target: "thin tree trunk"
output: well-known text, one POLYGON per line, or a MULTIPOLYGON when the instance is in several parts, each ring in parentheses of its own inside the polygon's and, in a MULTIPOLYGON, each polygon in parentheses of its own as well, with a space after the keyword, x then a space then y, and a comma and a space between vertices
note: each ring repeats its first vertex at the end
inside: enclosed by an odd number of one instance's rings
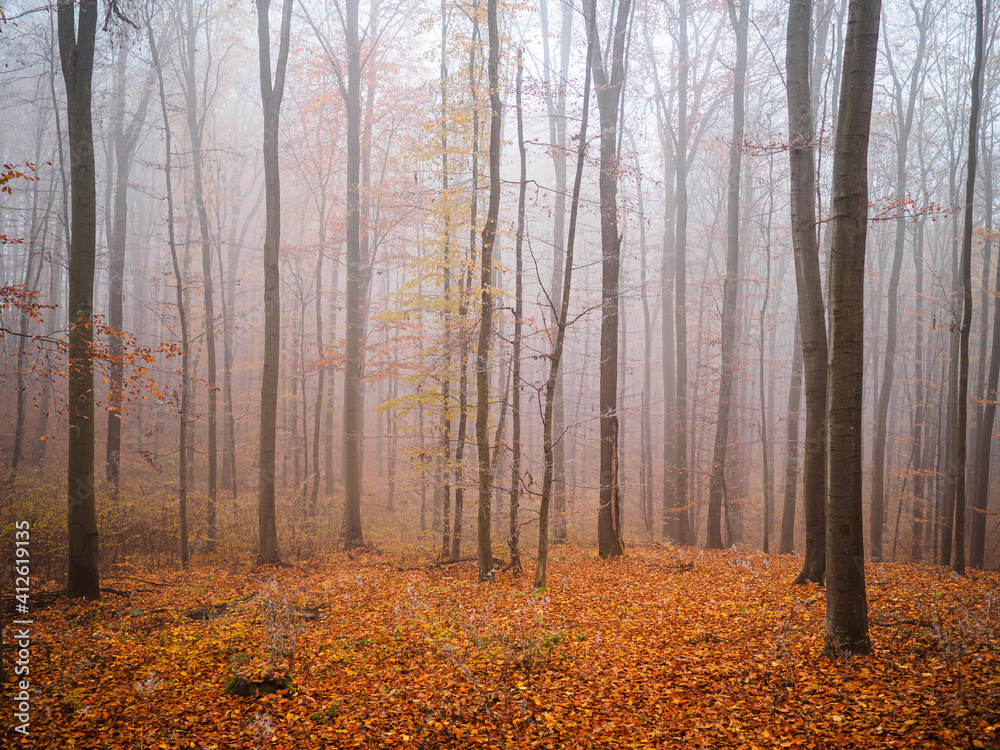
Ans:
POLYGON ((517 60, 516 95, 516 113, 520 176, 519 185, 517 223, 515 242, 515 297, 512 365, 512 386, 511 409, 512 418, 511 437, 511 479, 508 546, 510 553, 509 566, 514 576, 522 574, 522 565, 520 557, 519 536, 520 528, 518 514, 519 508, 521 473, 521 408, 520 404, 523 295, 523 260, 522 256, 524 232, 527 177, 526 150, 524 135, 522 101, 523 49, 519 49, 517 60))
POLYGON ((264 115, 263 149, 266 217, 263 252, 264 272, 264 346, 262 375, 258 469, 258 563, 267 564, 279 561, 275 507, 276 444, 280 345, 279 253, 281 236, 281 210, 278 143, 280 107, 284 88, 293 0, 284 0, 281 19, 279 50, 272 82, 269 18, 270 0, 255 0, 257 9, 260 86, 264 115))
POLYGON ((346 0, 347 89, 344 96, 347 113, 347 189, 346 212, 346 259, 347 271, 344 405, 343 412, 343 463, 345 494, 344 549, 351 550, 364 545, 360 510, 362 490, 361 456, 363 439, 362 414, 363 385, 361 381, 363 333, 361 246, 361 194, 360 190, 361 148, 361 54, 359 34, 359 0, 346 0))
MULTIPOLYGON (((983 569, 985 560, 985 541, 986 521, 990 484, 990 468, 992 456, 993 428, 996 418, 998 391, 1000 380, 1000 294, 994 294, 992 336, 986 387, 983 395, 984 403, 978 429, 975 471, 973 514, 971 525, 970 564, 975 568, 983 569)), ((982 146, 984 173, 984 208, 986 215, 987 243, 992 244, 993 171, 991 154, 984 141, 982 146)), ((1000 289, 1000 258, 997 259, 995 289, 1000 289)), ((985 358, 985 350, 979 355, 985 358)))
POLYGON ((554 402, 559 369, 563 354, 568 315, 574 259, 575 239, 583 170, 585 161, 590 100, 592 59, 597 53, 597 47, 592 36, 588 33, 587 60, 584 84, 581 128, 578 140, 577 163, 571 202, 564 270, 562 277, 561 303, 556 326, 556 337, 545 390, 546 398, 543 416, 543 451, 545 464, 539 514, 539 529, 538 550, 534 580, 534 587, 538 589, 547 587, 548 538, 549 512, 554 479, 553 422, 554 402))
MULTIPOLYGON (((730 147, 727 201, 727 237, 726 274, 723 293, 720 384, 715 439, 709 489, 706 548, 722 549, 721 513, 729 437, 729 426, 733 392, 733 379, 736 362, 736 321, 739 280, 740 194, 742 150, 744 134, 745 86, 747 59, 748 9, 746 0, 741 1, 738 15, 734 0, 728 0, 727 5, 731 23, 736 34, 736 58, 733 95, 733 123, 730 147)), ((765 552, 767 543, 765 532, 765 552)))
POLYGON ((794 539, 796 500, 798 476, 799 442, 799 419, 803 366, 800 323, 796 314, 793 344, 793 358, 791 375, 789 385, 789 396, 787 414, 785 470, 784 479, 784 496, 781 534, 778 553, 791 555, 794 551, 794 539))
POLYGON ((971 329, 973 298, 971 275, 971 253, 973 226, 973 209, 977 163, 978 132, 982 95, 983 66, 984 6, 983 0, 975 0, 976 14, 976 43, 972 85, 972 97, 969 130, 967 176, 960 273, 962 282, 963 298, 960 338, 957 405, 957 416, 954 439, 955 445, 955 462, 949 468, 954 473, 955 501, 954 541, 952 567, 955 572, 961 575, 965 573, 965 528, 968 401, 969 347, 971 329))
POLYGON ((786 62, 790 140, 789 149, 793 248, 802 350, 806 407, 805 446, 803 466, 803 488, 806 528, 805 563, 794 583, 823 582, 826 562, 825 543, 826 422, 825 417, 827 390, 827 340, 816 230, 814 133, 809 77, 810 60, 809 45, 812 22, 812 0, 790 0, 786 48, 786 62))
POLYGON ((491 509, 492 479, 489 438, 489 355, 493 313, 492 258, 497 229, 500 195, 500 164, 502 107, 499 88, 500 45, 498 23, 498 0, 488 0, 487 9, 489 47, 488 68, 491 114, 489 162, 490 183, 487 215, 482 234, 481 297, 481 317, 476 362, 477 395, 476 432, 479 468, 478 541, 477 541, 479 581, 491 578, 493 569, 491 542, 491 509))
POLYGON ((909 93, 905 112, 902 103, 902 88, 897 78, 890 44, 886 48, 886 56, 893 79, 898 132, 896 155, 896 200, 900 205, 895 224, 895 237, 893 257, 888 286, 888 306, 886 326, 886 341, 881 385, 878 392, 872 450, 871 507, 870 526, 870 556, 873 561, 881 561, 883 557, 883 532, 886 514, 885 487, 886 475, 885 467, 888 413, 892 392, 897 341, 898 315, 898 292, 905 238, 904 211, 902 205, 907 189, 907 173, 906 169, 908 145, 918 90, 926 40, 926 19, 930 2, 925 0, 923 16, 916 19, 919 32, 915 60, 909 75, 909 93))
POLYGON ((172 178, 172 138, 161 63, 150 20, 147 16, 145 23, 152 61, 157 78, 165 140, 165 153, 164 166, 166 189, 168 242, 175 283, 175 297, 181 333, 182 363, 182 378, 178 451, 178 483, 180 530, 180 553, 182 566, 186 568, 188 561, 187 496, 188 490, 188 443, 189 439, 188 416, 190 405, 190 348, 187 312, 184 295, 184 278, 178 257, 175 230, 172 178))
POLYGON ((678 91, 678 109, 676 189, 675 301, 676 390, 674 416, 675 420, 673 475, 673 527, 671 535, 677 544, 688 545, 693 542, 689 520, 689 488, 688 433, 687 296, 686 273, 688 201, 687 178, 687 162, 689 146, 688 97, 690 67, 688 36, 688 0, 679 0, 678 91))

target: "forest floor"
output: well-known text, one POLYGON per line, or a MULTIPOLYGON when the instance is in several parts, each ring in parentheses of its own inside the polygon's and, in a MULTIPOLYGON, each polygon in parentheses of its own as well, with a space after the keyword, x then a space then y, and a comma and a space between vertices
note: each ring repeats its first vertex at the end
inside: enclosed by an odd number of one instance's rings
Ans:
MULTIPOLYGON (((547 594, 531 594, 529 574, 477 585, 474 563, 429 568, 427 560, 397 553, 345 555, 289 566, 255 570, 228 566, 110 580, 103 603, 54 602, 32 606, 29 737, 5 729, 10 746, 46 748, 257 748, 674 747, 679 748, 1000 747, 1000 574, 972 571, 963 579, 942 568, 895 564, 869 565, 866 573, 874 654, 864 657, 823 658, 824 596, 821 587, 789 585, 801 563, 797 557, 673 548, 632 549, 625 559, 605 563, 589 549, 564 547, 554 550, 547 594), (227 685, 250 686, 267 676, 290 679, 291 688, 245 697, 226 694, 227 685)), ((15 660, 8 626, 3 666, 9 678, 15 660)), ((4 716, 10 721, 14 689, 4 685, 4 716)))

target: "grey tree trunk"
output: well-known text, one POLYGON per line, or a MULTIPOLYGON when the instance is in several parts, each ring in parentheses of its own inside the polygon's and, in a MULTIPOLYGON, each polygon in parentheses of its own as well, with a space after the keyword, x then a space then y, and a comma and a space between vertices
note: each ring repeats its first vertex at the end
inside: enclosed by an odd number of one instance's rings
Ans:
POLYGON ((806 547, 803 567, 795 582, 823 582, 825 561, 825 500, 827 428, 825 418, 827 391, 827 339, 817 237, 815 202, 815 137, 809 79, 812 0, 790 0, 786 44, 786 66, 790 141, 789 146, 792 234, 803 363, 806 409, 806 416, 803 470, 803 498, 806 526, 806 547))
POLYGON ((955 512, 952 569, 960 575, 965 573, 965 552, 966 464, 968 412, 969 346, 971 329, 973 298, 971 274, 971 253, 973 226, 973 209, 977 163, 978 133, 982 94, 983 68, 984 0, 975 0, 976 14, 976 44, 972 83, 972 94, 969 126, 967 175, 960 269, 963 297, 958 370, 957 416, 954 439, 955 447, 955 460, 949 469, 954 475, 955 497, 954 508, 955 512))
MULTIPOLYGON (((204 91, 199 97, 196 50, 198 28, 206 19, 195 16, 193 0, 187 0, 185 8, 186 23, 185 34, 185 56, 182 60, 185 88, 187 128, 191 147, 192 173, 192 186, 197 214, 202 254, 203 298, 205 313, 205 343, 207 374, 206 384, 208 393, 207 429, 208 433, 207 458, 208 480, 206 505, 207 539, 209 548, 214 547, 216 539, 216 508, 218 485, 217 415, 218 401, 214 297, 211 252, 211 238, 204 194, 202 139, 206 112, 200 111, 199 100, 204 106, 207 96, 204 91)), ((206 47, 210 41, 206 33, 206 47)))
MULTIPOLYGON (((898 293, 905 238, 905 212, 901 204, 895 223, 895 242, 887 293, 886 345, 884 355, 882 379, 875 412, 874 437, 872 447, 871 509, 870 524, 870 556, 873 561, 883 560, 883 533, 886 509, 885 493, 887 421, 893 385, 898 321, 898 293)), ((905 110, 902 101, 903 90, 893 63, 892 44, 886 45, 886 57, 894 85, 897 132, 896 167, 896 201, 901 203, 907 195, 907 160, 908 142, 913 120, 926 42, 927 22, 931 1, 926 0, 921 14, 912 6, 918 31, 918 39, 915 59, 909 75, 909 90, 905 110)))
POLYGON ((492 258, 497 229, 500 195, 500 164, 502 113, 499 85, 500 44, 499 37, 497 0, 488 0, 487 11, 489 47, 488 60, 488 74, 491 110, 489 161, 490 188, 487 214, 482 234, 481 287, 481 316, 476 362, 477 404, 475 429, 478 453, 479 494, 477 531, 478 573, 480 582, 492 576, 493 567, 491 543, 491 510, 492 478, 489 436, 489 362, 490 340, 493 325, 492 258))
POLYGON ((737 14, 736 0, 728 0, 727 7, 736 38, 736 60, 734 72, 733 105, 733 121, 730 147, 727 201, 727 237, 726 274, 723 293, 720 384, 715 436, 709 488, 706 548, 722 549, 721 521, 729 431, 730 414, 733 394, 733 379, 736 361, 736 321, 739 278, 740 208, 740 190, 745 102, 745 85, 747 61, 748 7, 747 0, 742 0, 737 14))
POLYGON ((616 557, 625 553, 621 533, 621 503, 618 447, 620 426, 617 401, 621 237, 618 227, 617 189, 619 170, 619 154, 617 133, 620 102, 624 87, 624 54, 632 6, 630 0, 623 0, 618 4, 612 37, 607 41, 611 69, 608 73, 602 60, 597 24, 595 0, 590 0, 585 15, 589 44, 591 48, 590 60, 601 126, 600 176, 599 181, 601 216, 602 258, 602 302, 599 399, 600 403, 600 497, 598 515, 598 539, 599 553, 602 558, 616 557))
MULTIPOLYGON (((971 524, 970 563, 973 567, 982 569, 985 561, 986 512, 988 505, 990 482, 990 467, 992 455, 993 428, 996 417, 998 390, 1000 382, 1000 295, 994 295, 992 337, 986 386, 983 394, 984 404, 978 427, 975 467, 973 514, 971 524)), ((993 179, 992 156, 983 141, 984 189, 984 205, 987 233, 992 232, 993 179)), ((1000 289, 1000 258, 998 258, 994 288, 1000 289)), ((980 356, 985 357, 985 349, 980 356)))
POLYGON ((278 143, 280 107, 283 94, 288 53, 293 0, 284 0, 281 19, 279 49, 272 82, 269 13, 271 0, 255 0, 257 12, 260 86, 264 115, 263 153, 265 193, 265 228, 263 254, 264 266, 264 342, 258 463, 258 564, 273 563, 279 561, 275 507, 276 445, 279 369, 280 365, 280 301, 279 254, 281 234, 281 208, 278 143))
POLYGON ((676 185, 675 304, 676 390, 674 410, 675 422, 673 473, 673 526, 671 535, 677 544, 688 545, 693 542, 689 518, 688 414, 687 318, 686 283, 688 196, 687 185, 687 160, 689 147, 688 96, 690 60, 688 46, 688 0, 679 0, 678 89, 678 117, 676 159, 676 185))
POLYGON ((344 549, 351 550, 364 545, 361 521, 362 474, 361 469, 363 435, 362 414, 363 385, 361 381, 363 323, 362 319, 361 218, 360 168, 361 150, 361 55, 358 20, 359 0, 346 0, 345 29, 347 60, 347 74, 346 89, 343 93, 347 112, 347 188, 346 211, 346 262, 347 270, 344 404, 343 413, 343 462, 345 497, 344 524, 344 549))
MULTIPOLYGON (((567 161, 566 98, 572 40, 573 19, 576 11, 573 0, 561 2, 561 27, 559 33, 559 78, 553 87, 550 72, 552 68, 549 49, 548 5, 546 0, 540 0, 540 19, 542 24, 543 58, 546 109, 548 118, 555 183, 553 218, 553 255, 550 294, 552 319, 555 324, 561 304, 562 276, 564 264, 566 221, 567 161)), ((554 447, 553 512, 553 542, 564 543, 567 537, 566 508, 566 460, 565 441, 557 440, 554 447)), ((561 372, 557 379, 553 414, 555 435, 563 435, 565 427, 565 414, 563 378, 561 372)))
POLYGON ((546 398, 543 416, 543 439, 544 471, 539 513, 539 529, 538 550, 534 580, 534 587, 538 589, 547 587, 548 537, 549 513, 554 480, 554 404, 559 371, 563 354, 568 315, 574 260, 575 239, 583 170, 585 162, 591 86, 591 58, 598 53, 594 40, 588 33, 587 59, 583 95, 583 104, 580 135, 578 139, 577 162, 571 204, 559 310, 556 326, 556 337, 545 390, 546 398))
POLYGON ((801 330, 797 315, 793 343, 793 355, 792 370, 789 385, 789 394, 787 414, 785 471, 784 476, 784 494, 781 533, 778 552, 782 554, 792 554, 794 550, 794 539, 799 449, 799 417, 802 386, 803 363, 801 345, 801 330))
POLYGON ((150 92, 151 79, 147 78, 138 108, 126 125, 125 120, 125 76, 130 44, 125 42, 118 51, 115 73, 115 109, 112 134, 116 168, 113 218, 109 257, 109 296, 108 323, 111 329, 110 336, 109 401, 106 446, 106 476, 111 494, 117 499, 120 470, 123 388, 124 384, 123 338, 124 320, 124 277, 126 261, 128 206, 128 188, 133 154, 140 135, 141 126, 145 124, 145 114, 150 92))
POLYGON ((516 111, 519 164, 519 185, 517 226, 515 240, 515 296, 512 362, 511 431, 511 478, 508 545, 510 553, 509 568, 515 576, 521 575, 519 507, 521 474, 521 408, 520 404, 523 297, 523 246, 527 177, 527 161, 524 135, 522 101, 523 49, 519 49, 517 60, 516 91, 516 111))
POLYGON ((96 250, 96 187, 92 117, 92 83, 98 9, 98 0, 81 0, 78 22, 73 0, 58 0, 57 12, 59 51, 67 98, 67 118, 70 158, 71 204, 71 226, 69 256, 69 288, 67 309, 69 338, 67 411, 68 417, 67 495, 68 501, 68 597, 93 600, 100 599, 99 562, 99 539, 96 516, 94 453, 93 303, 96 250))
POLYGON ((165 151, 164 166, 166 193, 168 242, 175 284, 175 299, 181 332, 182 370, 181 402, 179 412, 178 469, 178 490, 180 533, 180 554, 182 566, 186 567, 188 561, 187 494, 189 489, 188 476, 188 450, 189 436, 188 417, 190 406, 190 339, 184 289, 185 285, 177 250, 172 174, 172 137, 159 50, 153 33, 151 19, 147 16, 145 23, 152 63, 157 79, 162 121, 164 127, 165 151))
POLYGON ((867 163, 881 0, 850 0, 833 168, 831 278, 831 329, 829 379, 828 428, 827 577, 826 651, 864 654, 870 652, 864 565, 862 426, 864 325, 864 288, 868 203, 867 163))

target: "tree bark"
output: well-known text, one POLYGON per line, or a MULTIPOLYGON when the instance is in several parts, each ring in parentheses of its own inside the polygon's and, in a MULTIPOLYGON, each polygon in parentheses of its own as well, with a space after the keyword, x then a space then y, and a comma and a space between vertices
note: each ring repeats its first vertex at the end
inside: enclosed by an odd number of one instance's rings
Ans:
POLYGON ((978 131, 982 97, 983 65, 984 7, 983 0, 975 0, 976 14, 976 44, 972 83, 972 94, 969 127, 967 175, 960 269, 963 297, 958 370, 957 417, 954 436, 955 450, 955 460, 949 470, 954 474, 955 498, 954 506, 955 512, 952 569, 961 576, 965 571, 965 552, 966 465, 968 410, 969 351, 972 316, 973 297, 971 274, 971 253, 973 226, 973 209, 977 163, 978 131))
POLYGON ((98 0, 81 0, 78 23, 72 0, 58 0, 58 38, 61 64, 67 95, 67 119, 69 140, 71 195, 71 226, 69 256, 68 330, 69 335, 67 411, 68 419, 67 493, 68 499, 68 597, 92 600, 100 599, 99 560, 99 536, 97 527, 94 462, 94 434, 93 315, 97 209, 92 112, 92 83, 98 14, 98 0))
POLYGON ((526 149, 524 135, 522 101, 523 49, 518 49, 516 87, 516 109, 519 162, 519 185, 517 226, 515 238, 515 300, 512 360, 511 433, 511 479, 508 546, 510 553, 510 569, 515 576, 522 572, 519 541, 519 510, 521 471, 521 408, 520 404, 523 297, 523 245, 527 180, 526 149))
POLYGON ((534 580, 534 587, 538 589, 547 587, 548 538, 549 512, 554 480, 554 410, 559 370, 563 354, 574 263, 575 239, 584 164, 586 151, 591 87, 591 60, 597 49, 593 38, 588 33, 586 70, 584 83, 581 128, 578 139, 577 162, 571 204, 559 311, 556 323, 556 334, 550 368, 545 388, 546 400, 543 415, 543 440, 544 472, 539 514, 539 529, 538 550, 534 580))
POLYGON ((362 490, 361 454, 363 441, 361 408, 363 395, 361 378, 363 324, 362 320, 361 221, 360 165, 361 155, 361 54, 358 22, 359 0, 346 0, 345 29, 347 56, 347 77, 345 99, 347 114, 347 188, 346 211, 346 263, 347 269, 344 407, 343 412, 343 462, 345 495, 344 550, 354 549, 364 545, 360 510, 362 490))
POLYGON ((833 168, 831 276, 831 329, 829 379, 828 428, 827 577, 826 651, 864 654, 870 652, 864 566, 862 455, 863 439, 862 426, 864 323, 864 287, 868 200, 867 164, 881 0, 850 0, 833 168))
POLYGON ((870 556, 873 561, 881 561, 883 557, 883 532, 886 508, 885 493, 885 467, 888 413, 892 392, 897 341, 898 315, 898 293, 905 238, 905 210, 902 204, 907 194, 907 160, 908 142, 914 114, 926 41, 927 18, 930 2, 925 0, 924 13, 915 19, 919 34, 915 59, 909 75, 909 92, 905 111, 902 102, 902 88, 897 77, 890 44, 886 46, 886 57, 894 83, 896 115, 898 124, 896 158, 896 200, 898 205, 895 226, 895 242, 887 293, 886 345, 884 354, 882 380, 878 393, 872 449, 871 510, 870 523, 870 556))
POLYGON ((687 162, 689 146, 688 97, 690 62, 688 44, 688 0, 679 0, 678 126, 677 130, 675 282, 675 325, 676 367, 675 424, 673 474, 673 523, 672 536, 676 544, 687 545, 692 543, 689 515, 688 410, 687 322, 686 279, 688 199, 687 180, 687 162))
POLYGON ((599 399, 600 405, 600 497, 598 515, 598 543, 600 557, 607 559, 625 554, 621 534, 621 505, 618 446, 620 428, 617 399, 621 237, 618 227, 617 187, 619 172, 619 154, 617 132, 620 101, 625 86, 624 53, 632 5, 630 0, 623 0, 618 4, 612 37, 608 40, 611 69, 609 74, 602 62, 598 32, 595 0, 590 0, 585 16, 589 43, 592 49, 589 59, 597 98, 601 129, 600 173, 599 179, 602 249, 602 302, 599 399))
MULTIPOLYGON (((973 506, 974 512, 971 523, 970 564, 977 569, 984 568, 985 556, 986 513, 988 505, 990 482, 990 467, 992 456, 993 428, 996 418, 998 391, 1000 380, 1000 295, 994 294, 992 329, 992 340, 982 414, 978 427, 975 467, 974 498, 973 506)), ((987 243, 992 243, 993 238, 992 231, 993 180, 992 156, 984 141, 982 145, 984 173, 984 208, 986 215, 987 243)), ((1000 258, 997 259, 995 289, 1000 289, 1000 258)), ((980 356, 985 357, 985 349, 980 356)))
POLYGON ((497 0, 488 0, 487 10, 489 46, 488 67, 491 113, 489 161, 490 186, 487 214, 482 234, 481 291, 481 318, 476 360, 477 406, 475 427, 478 453, 479 492, 478 515, 478 573, 480 582, 492 576, 493 568, 491 542, 491 509, 492 477, 489 435, 489 356, 493 313, 492 270, 492 258, 497 229, 500 195, 500 162, 502 115, 499 85, 500 44, 499 37, 497 0))
POLYGON ((803 366, 800 322, 796 314, 793 344, 793 358, 791 375, 789 385, 789 396, 787 414, 785 470, 784 477, 784 494, 781 533, 778 554, 792 554, 794 550, 794 539, 799 450, 799 419, 803 366))
POLYGON ((745 84, 747 61, 748 12, 747 0, 742 1, 737 15, 736 0, 728 0, 727 7, 736 38, 736 60, 734 72, 733 105, 733 121, 730 147, 727 201, 727 238, 726 273, 723 292, 720 384, 715 437, 709 488, 706 549, 722 549, 721 518, 729 437, 729 426, 736 358, 736 321, 739 280, 740 206, 740 190, 745 102, 745 84))
POLYGON ((280 365, 280 299, 279 256, 281 233, 280 167, 278 145, 280 107, 283 94, 288 53, 293 0, 283 0, 279 49, 272 83, 269 18, 270 0, 255 0, 257 9, 260 86, 264 115, 263 153, 265 192, 265 228, 263 254, 264 266, 264 346, 261 394, 259 450, 258 461, 258 564, 276 563, 279 559, 275 507, 276 443, 279 369, 280 365))
POLYGON ((806 544, 804 565, 794 583, 823 582, 826 557, 825 548, 825 497, 827 428, 825 418, 827 391, 827 339, 817 237, 815 205, 815 140, 809 78, 810 59, 809 48, 812 20, 812 0, 790 0, 786 44, 786 66, 790 139, 789 146, 792 234, 803 363, 806 409, 806 418, 803 469, 803 498, 806 526, 806 544))

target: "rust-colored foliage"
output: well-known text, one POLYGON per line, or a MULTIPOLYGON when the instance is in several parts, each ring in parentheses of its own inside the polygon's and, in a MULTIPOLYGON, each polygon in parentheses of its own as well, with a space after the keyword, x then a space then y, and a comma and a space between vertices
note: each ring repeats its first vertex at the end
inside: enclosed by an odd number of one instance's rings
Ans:
POLYGON ((61 601, 33 612, 31 735, 22 747, 130 748, 535 747, 858 747, 997 747, 1000 737, 1000 637, 997 607, 1000 575, 974 572, 961 579, 942 569, 890 564, 870 566, 867 572, 874 653, 868 658, 823 659, 824 608, 822 588, 789 586, 801 563, 794 557, 683 550, 637 550, 618 562, 601 562, 582 550, 564 549, 550 564, 548 593, 528 593, 529 576, 477 586, 474 565, 422 569, 412 561, 396 564, 383 555, 342 556, 300 567, 244 571, 205 568, 163 577, 157 586, 126 577, 109 585, 138 588, 128 598, 108 593, 100 605, 61 601), (248 684, 291 677, 292 689, 243 698, 224 694, 237 675, 248 684))

